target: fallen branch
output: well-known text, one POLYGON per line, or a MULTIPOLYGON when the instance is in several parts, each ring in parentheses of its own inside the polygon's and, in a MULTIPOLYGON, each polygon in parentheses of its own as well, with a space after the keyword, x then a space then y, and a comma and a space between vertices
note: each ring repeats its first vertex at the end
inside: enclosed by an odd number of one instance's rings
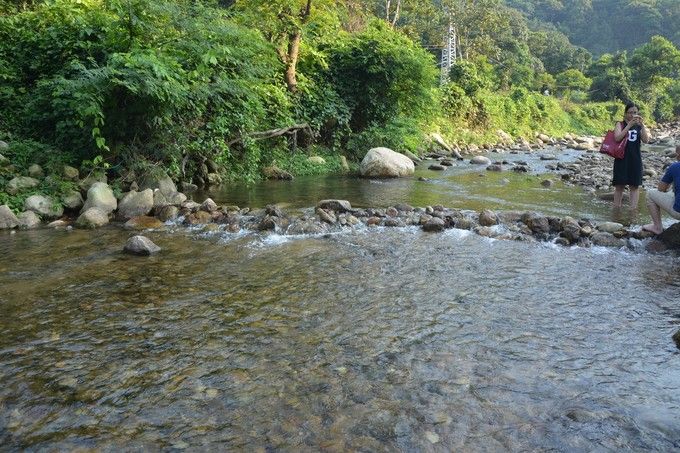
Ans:
POLYGON ((303 131, 312 136, 313 132, 311 128, 308 124, 304 123, 281 128, 273 129, 265 131, 260 131, 252 132, 236 138, 228 142, 228 146, 232 146, 240 142, 245 138, 249 138, 253 140, 260 140, 277 137, 285 135, 296 135, 298 131, 303 131))

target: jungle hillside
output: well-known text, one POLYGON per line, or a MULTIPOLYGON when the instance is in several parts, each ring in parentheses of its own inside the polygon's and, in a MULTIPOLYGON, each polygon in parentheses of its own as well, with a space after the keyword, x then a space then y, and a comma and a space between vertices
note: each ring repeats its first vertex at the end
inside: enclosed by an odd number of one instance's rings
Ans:
MULTIPOLYGON (((427 137, 436 132, 458 147, 498 143, 500 130, 516 139, 533 139, 539 132, 561 137, 568 132, 600 135, 621 116, 624 102, 635 101, 651 122, 665 122, 680 116, 680 5, 675 0, 533 0, 219 0, 0 0, 0 140, 7 144, 0 151, 13 167, 0 169, 0 187, 13 175, 36 163, 58 176, 66 164, 80 169, 82 173, 106 173, 113 184, 123 185, 141 174, 157 171, 199 186, 234 180, 260 180, 266 167, 276 166, 294 175, 340 172, 346 161, 355 166, 369 148, 380 146, 420 154, 426 151, 427 137), (450 29, 456 35, 450 70, 441 71, 442 50, 450 29), (325 165, 309 166, 308 156, 323 156, 325 165)), ((56 176, 43 191, 62 192, 67 184, 56 176)), ((19 198, 0 192, 0 205, 21 206, 19 198)))

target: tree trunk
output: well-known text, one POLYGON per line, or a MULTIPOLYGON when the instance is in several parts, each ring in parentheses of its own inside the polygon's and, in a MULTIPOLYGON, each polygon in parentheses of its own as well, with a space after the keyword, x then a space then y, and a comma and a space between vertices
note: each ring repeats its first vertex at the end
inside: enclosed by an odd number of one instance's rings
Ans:
POLYGON ((289 92, 295 93, 297 89, 296 66, 299 55, 299 51, 301 39, 301 31, 297 31, 289 36, 288 51, 286 59, 286 66, 285 79, 289 92))
MULTIPOLYGON (((302 35, 302 30, 301 28, 288 35, 288 49, 285 61, 286 65, 285 79, 287 86, 289 92, 295 93, 297 89, 296 67, 299 55, 300 46, 302 35)), ((306 23, 311 11, 311 6, 312 0, 307 0, 306 6, 300 13, 301 24, 306 23)))

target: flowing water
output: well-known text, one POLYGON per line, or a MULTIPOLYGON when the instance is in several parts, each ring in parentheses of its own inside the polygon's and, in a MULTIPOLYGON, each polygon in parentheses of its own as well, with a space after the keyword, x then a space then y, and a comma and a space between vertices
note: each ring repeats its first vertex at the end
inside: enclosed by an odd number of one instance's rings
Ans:
MULTIPOLYGON (((0 236, 0 451, 93 449, 99 451, 419 451, 598 450, 670 451, 680 449, 680 355, 670 337, 680 326, 680 262, 675 254, 649 254, 642 249, 566 248, 545 243, 496 241, 456 229, 432 235, 413 228, 364 228, 326 236, 202 233, 177 227, 145 233, 164 250, 158 255, 142 259, 120 253, 130 232, 112 226, 94 232, 38 230, 0 236)), ((521 201, 513 203, 512 189, 496 197, 499 206, 527 208, 582 216, 607 217, 609 209, 573 188, 553 187, 557 202, 524 180, 532 175, 503 175, 505 187, 525 188, 521 201)), ((473 183, 498 177, 473 174, 441 175, 425 183, 422 197, 451 206, 445 199, 455 193, 464 204, 491 198, 473 183)), ((401 197, 415 182, 360 183, 360 189, 346 182, 365 197, 349 198, 356 206, 401 197)), ((275 194, 257 195, 258 188, 226 201, 247 206, 249 196, 265 204, 288 192, 291 207, 313 205, 307 198, 331 189, 281 187, 275 194)))

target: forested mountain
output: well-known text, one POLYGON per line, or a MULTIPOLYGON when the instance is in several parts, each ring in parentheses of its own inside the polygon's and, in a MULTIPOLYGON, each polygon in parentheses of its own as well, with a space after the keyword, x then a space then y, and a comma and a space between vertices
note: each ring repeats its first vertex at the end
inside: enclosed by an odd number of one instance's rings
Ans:
MULTIPOLYGON (((673 42, 640 25, 640 14, 621 36, 631 40, 635 30, 645 33, 635 49, 593 56, 577 38, 608 48, 606 33, 586 30, 600 4, 619 4, 614 0, 584 1, 455 0, 0 0, 0 139, 11 144, 7 154, 20 172, 34 161, 55 169, 68 163, 92 172, 106 172, 123 186, 137 174, 161 169, 176 179, 206 184, 228 179, 258 179, 264 166, 277 165, 296 174, 338 170, 342 155, 357 162, 371 146, 387 146, 397 150, 424 151, 428 134, 436 131, 458 145, 496 143, 501 129, 516 138, 533 138, 538 131, 556 135, 571 132, 599 133, 621 114, 622 102, 637 101, 648 117, 662 122, 680 115, 680 51, 673 42), (439 58, 449 23, 456 34, 456 61, 440 80, 439 58), (309 154, 324 155, 329 165, 311 168, 305 161, 309 154), (295 126, 295 136, 279 133, 295 126), (556 26, 546 26, 542 19, 552 18, 556 26)), ((670 12, 658 19, 657 32, 679 9, 670 0, 640 1, 656 11, 665 6, 670 12)), ((0 167, 0 187, 11 174, 0 167)), ((21 203, 20 198, 1 198, 0 202, 21 203)))
POLYGON ((584 47, 595 55, 633 49, 647 42, 655 35, 663 36, 678 46, 680 45, 680 1, 676 0, 506 0, 507 5, 522 11, 538 27, 553 26, 568 37, 573 44, 584 47))

